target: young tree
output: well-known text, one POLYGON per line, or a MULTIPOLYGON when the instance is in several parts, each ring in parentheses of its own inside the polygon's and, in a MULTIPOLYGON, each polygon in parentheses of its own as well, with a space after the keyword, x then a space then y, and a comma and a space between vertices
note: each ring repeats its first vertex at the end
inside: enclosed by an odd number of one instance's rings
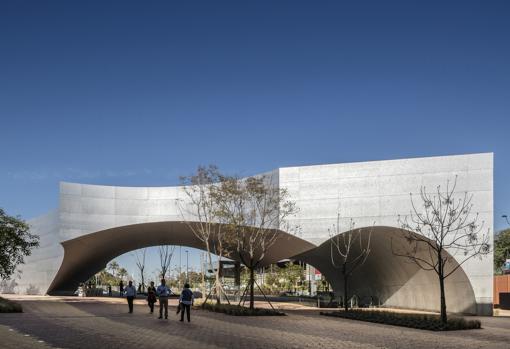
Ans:
POLYGON ((445 280, 454 273, 467 261, 475 257, 482 257, 490 252, 489 237, 489 228, 486 233, 482 233, 484 222, 478 223, 478 213, 472 215, 473 203, 472 205, 473 194, 464 193, 459 195, 456 191, 457 176, 452 184, 447 180, 445 191, 438 185, 434 193, 428 193, 423 185, 420 189, 419 203, 415 203, 411 193, 411 211, 408 216, 402 217, 398 220, 407 243, 398 250, 392 248, 395 255, 406 258, 414 263, 423 270, 436 272, 440 290, 440 305, 441 321, 443 325, 447 325, 447 318, 445 292, 445 280))
POLYGON ((197 238, 203 243, 205 248, 209 269, 215 271, 215 280, 213 289, 217 304, 221 302, 221 292, 225 293, 221 284, 220 269, 220 265, 222 257, 225 253, 224 245, 225 237, 225 232, 218 223, 217 193, 217 187, 223 176, 215 165, 199 166, 195 174, 185 177, 181 177, 181 182, 187 198, 185 202, 179 201, 179 207, 184 220, 197 238), (213 264, 213 254, 217 254, 216 269, 213 264), (192 218, 192 221, 185 218, 186 215, 192 218))
POLYGON ((140 275, 141 281, 141 287, 143 293, 145 290, 145 272, 146 254, 147 248, 143 248, 143 249, 135 251, 135 261, 140 275))
POLYGON ((30 255, 32 250, 39 246, 39 238, 37 235, 29 233, 29 225, 24 221, 19 218, 13 217, 6 214, 3 209, 0 208, 0 279, 9 279, 14 273, 18 265, 24 263, 24 257, 30 255))
POLYGON ((158 246, 158 252, 160 264, 161 277, 166 279, 166 275, 170 268, 171 263, 173 255, 175 250, 175 246, 171 246, 166 245, 162 246, 158 246))
POLYGON ((265 176, 252 177, 241 179, 237 177, 223 177, 215 193, 215 198, 218 208, 220 221, 230 227, 229 248, 233 250, 241 262, 248 268, 250 275, 248 285, 249 289, 250 309, 254 309, 254 297, 255 271, 260 265, 269 249, 274 245, 280 235, 277 229, 288 226, 285 219, 297 212, 297 208, 294 202, 290 200, 288 192, 284 189, 280 189, 273 184, 271 176, 265 176))
POLYGON ((371 231, 364 235, 361 229, 355 229, 355 223, 351 218, 349 225, 349 230, 341 234, 340 223, 340 212, 337 215, 337 222, 329 232, 331 245, 330 255, 332 265, 335 269, 339 269, 342 276, 344 289, 343 300, 344 310, 349 311, 349 299, 348 286, 349 278, 353 275, 357 268, 364 264, 370 253, 371 231))

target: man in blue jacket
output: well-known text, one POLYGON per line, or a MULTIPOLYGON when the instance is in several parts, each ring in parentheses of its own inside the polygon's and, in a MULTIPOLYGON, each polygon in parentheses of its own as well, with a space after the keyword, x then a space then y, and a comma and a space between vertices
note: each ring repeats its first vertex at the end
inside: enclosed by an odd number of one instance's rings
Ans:
POLYGON ((192 304, 193 306, 194 297, 193 293, 190 289, 190 286, 187 282, 184 286, 184 288, 181 293, 179 300, 179 304, 181 308, 181 317, 180 322, 184 321, 184 314, 186 311, 187 315, 187 319, 189 323, 190 321, 190 309, 192 304))

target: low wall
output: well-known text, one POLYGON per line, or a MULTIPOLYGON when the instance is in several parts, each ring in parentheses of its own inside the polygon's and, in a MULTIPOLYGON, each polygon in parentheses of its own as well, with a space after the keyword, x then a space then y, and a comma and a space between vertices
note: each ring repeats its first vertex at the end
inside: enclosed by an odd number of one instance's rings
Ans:
POLYGON ((493 301, 494 307, 498 308, 500 305, 500 293, 509 293, 510 291, 510 274, 506 275, 495 275, 494 278, 493 297, 493 301))

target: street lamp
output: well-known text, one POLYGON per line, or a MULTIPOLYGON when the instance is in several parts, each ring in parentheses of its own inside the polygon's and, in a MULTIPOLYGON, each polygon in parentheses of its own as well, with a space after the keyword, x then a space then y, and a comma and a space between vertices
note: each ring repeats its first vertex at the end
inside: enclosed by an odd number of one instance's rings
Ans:
POLYGON ((504 218, 509 226, 510 224, 510 222, 508 217, 505 213, 505 215, 502 215, 502 218, 504 218))
POLYGON ((178 285, 179 291, 181 288, 181 277, 182 271, 181 254, 182 246, 179 246, 179 270, 178 281, 178 285))
POLYGON ((188 278, 189 268, 189 260, 188 258, 189 254, 188 256, 189 251, 188 250, 184 251, 186 252, 186 282, 189 282, 189 276, 188 278))

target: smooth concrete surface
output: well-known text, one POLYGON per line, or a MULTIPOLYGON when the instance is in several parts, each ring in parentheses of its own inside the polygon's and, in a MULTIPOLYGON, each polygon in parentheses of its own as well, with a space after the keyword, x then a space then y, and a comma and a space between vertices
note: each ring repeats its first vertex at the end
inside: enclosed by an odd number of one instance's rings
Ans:
MULTIPOLYGON (((51 295, 72 295, 79 284, 90 277, 92 272, 102 269, 110 261, 117 256, 139 248, 158 245, 183 245, 200 249, 205 249, 204 243, 194 235, 189 222, 157 222, 153 223, 143 223, 113 228, 83 236, 63 242, 65 253, 62 264, 47 292, 51 295)), ((261 262, 261 266, 277 262, 291 255, 299 254, 314 248, 313 244, 281 231, 268 232, 275 233, 278 237, 273 245, 269 248, 261 262)), ((213 232, 210 245, 215 245, 216 236, 213 232)), ((227 257, 237 259, 235 255, 227 257)))
MULTIPOLYGON (((337 212, 341 212, 341 233, 349 229, 349 219, 354 219, 358 228, 375 226, 382 227, 380 241, 383 247, 392 229, 398 227, 397 216, 410 213, 410 193, 418 195, 421 185, 432 191, 457 177, 457 192, 473 194, 474 213, 478 213, 493 238, 493 153, 463 155, 281 168, 272 171, 273 184, 287 189, 301 211, 289 222, 300 227, 295 237, 319 247, 318 250, 309 249, 311 255, 321 250, 320 245, 329 238, 329 231, 336 222, 337 212)), ((107 243, 111 251, 102 255, 101 263, 89 264, 87 275, 92 275, 106 264, 105 258, 113 258, 131 248, 137 248, 165 241, 191 245, 184 229, 164 241, 145 231, 146 223, 166 222, 176 224, 193 218, 180 215, 179 202, 186 204, 186 196, 181 187, 116 187, 62 182, 60 186, 60 202, 57 211, 30 221, 33 232, 41 236, 41 247, 26 259, 21 279, 17 280, 19 293, 47 293, 58 272, 67 268, 63 250, 72 240, 110 229, 116 229, 139 224, 141 240, 127 235, 107 243), (124 248, 117 247, 125 239, 137 241, 124 248)), ((382 248, 376 249, 355 284, 357 288, 376 288, 387 305, 414 308, 431 309, 437 286, 431 276, 409 270, 404 261, 395 259, 382 248), (372 269, 379 275, 369 274, 372 269), (428 283, 428 290, 423 289, 428 283)), ((477 314, 489 314, 492 310, 492 253, 481 259, 473 259, 463 265, 462 270, 451 283, 469 283, 473 293, 466 287, 467 294, 452 294, 450 299, 468 296, 466 302, 451 302, 448 309, 463 308, 473 312, 473 296, 477 314)), ((328 272, 332 284, 337 289, 339 284, 334 274, 328 272)), ((282 249, 281 256, 292 257, 295 253, 282 249)), ((77 273, 76 279, 86 275, 77 273)))
MULTIPOLYGON (((358 228, 374 226, 398 227, 398 215, 408 215, 411 209, 410 202, 410 192, 417 198, 421 186, 425 186, 427 191, 434 192, 438 185, 445 186, 447 180, 454 181, 457 176, 457 192, 462 195, 466 192, 473 195, 473 214, 478 213, 480 221, 489 232, 491 243, 493 239, 493 153, 462 155, 338 164, 298 167, 281 168, 279 175, 280 186, 288 189, 301 210, 293 222, 301 226, 302 232, 300 237, 317 245, 321 244, 329 238, 328 230, 336 223, 338 210, 343 218, 340 222, 341 231, 349 230, 349 221, 353 218, 358 228)), ((462 266, 474 292, 478 314, 492 314, 493 262, 492 252, 481 259, 473 258, 462 266)), ((437 283, 430 285, 431 293, 435 290, 437 283)), ((414 304, 402 304, 408 307, 414 304)), ((456 251, 449 251, 454 255, 456 251)))
MULTIPOLYGON (((363 241, 367 241, 367 236, 371 233, 371 251, 365 263, 358 268, 348 280, 348 296, 356 295, 361 303, 387 307, 406 308, 429 311, 439 311, 439 301, 440 297, 436 273, 422 270, 413 262, 394 255, 393 251, 397 250, 402 246, 406 246, 406 242, 403 232, 390 227, 377 227, 361 228, 363 241)), ((460 268, 446 280, 445 286, 447 303, 447 310, 454 313, 477 314, 477 305, 473 289, 465 272, 460 268)), ((338 295, 343 296, 344 284, 340 268, 334 268, 331 262, 331 244, 329 239, 319 246, 295 257, 312 265, 320 270, 331 283, 333 288, 340 291, 338 295)), ((360 254, 360 245, 355 243, 352 247, 352 257, 360 254)), ((446 268, 447 272, 459 265, 452 258, 446 268)), ((428 258, 428 251, 421 249, 416 256, 424 259, 428 258)))

